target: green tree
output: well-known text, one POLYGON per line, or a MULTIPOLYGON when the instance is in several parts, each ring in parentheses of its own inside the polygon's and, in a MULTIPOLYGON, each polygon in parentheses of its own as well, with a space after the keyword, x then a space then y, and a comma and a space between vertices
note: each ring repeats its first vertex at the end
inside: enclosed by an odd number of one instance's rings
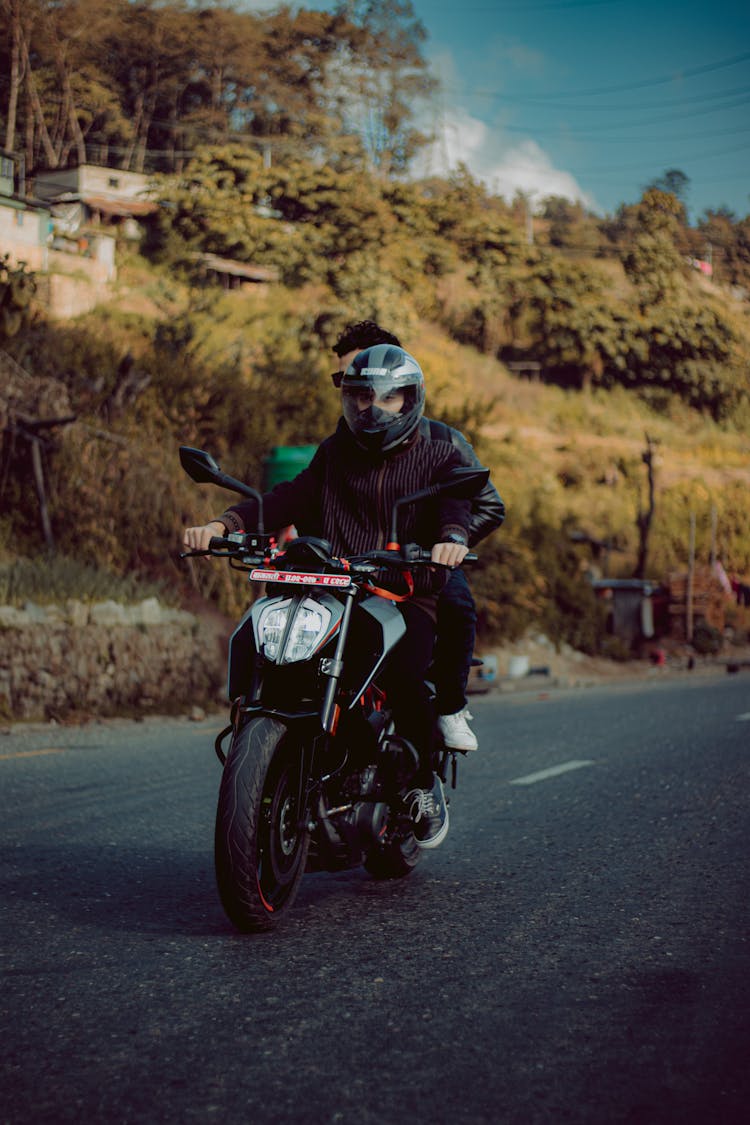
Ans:
POLYGON ((662 193, 673 195, 682 205, 683 210, 682 217, 684 218, 690 184, 690 179, 685 173, 678 169, 669 169, 659 178, 651 182, 646 190, 654 189, 662 193))
POLYGON ((624 381, 643 388, 676 394, 693 408, 707 411, 717 419, 726 417, 748 393, 750 381, 743 369, 738 339, 732 326, 726 318, 711 308, 688 305, 659 307, 658 314, 645 317, 637 335, 646 349, 646 357, 630 365, 624 381))
POLYGON ((558 255, 545 254, 529 273, 523 289, 523 303, 527 310, 526 319, 527 329, 533 341, 531 351, 541 363, 547 375, 567 385, 585 389, 604 381, 605 372, 617 367, 622 347, 622 315, 612 303, 606 278, 592 269, 567 260, 558 255))
POLYGON ((336 64, 329 69, 329 90, 347 131, 358 134, 373 167, 386 177, 394 170, 403 172, 419 147, 426 139, 414 124, 415 109, 420 99, 430 98, 437 85, 429 73, 422 51, 426 36, 425 28, 417 18, 411 0, 341 0, 336 9, 337 14, 346 19, 354 30, 341 44, 336 64))
POLYGON ((549 196, 541 202, 541 218, 546 226, 547 238, 550 245, 556 249, 565 251, 574 256, 595 256, 601 247, 602 239, 596 218, 588 212, 580 202, 574 202, 561 196, 549 196))
POLYGON ((682 205, 674 195, 652 188, 646 191, 635 213, 636 223, 632 245, 623 255, 623 264, 626 272, 638 289, 640 306, 643 312, 655 304, 661 304, 675 297, 679 289, 680 279, 684 271, 684 262, 678 246, 680 232, 679 221, 683 213, 682 205))
POLYGON ((78 164, 87 160, 87 139, 94 134, 101 141, 120 140, 129 130, 108 70, 106 54, 101 49, 103 42, 117 24, 119 0, 62 0, 58 4, 49 1, 30 5, 30 20, 21 30, 26 94, 24 112, 27 166, 30 172, 41 161, 53 167, 66 165, 74 153, 78 164))
POLYGON ((735 215, 727 208, 722 208, 707 210, 698 222, 696 233, 699 239, 697 256, 708 259, 712 263, 714 279, 720 283, 738 286, 750 291, 750 216, 738 222, 735 215))

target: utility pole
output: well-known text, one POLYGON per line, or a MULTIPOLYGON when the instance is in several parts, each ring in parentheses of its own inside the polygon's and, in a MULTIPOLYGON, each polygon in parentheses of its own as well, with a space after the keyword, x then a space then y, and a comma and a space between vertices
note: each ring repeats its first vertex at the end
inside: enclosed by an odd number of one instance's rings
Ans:
POLYGON ((688 555, 688 571, 686 605, 686 638, 689 644, 693 638, 694 613, 693 615, 694 585, 695 555, 695 513, 691 511, 690 516, 689 544, 688 555))
POLYGON ((639 549, 634 578, 645 579, 648 551, 648 542, 655 509, 655 479, 654 464, 657 442, 646 433, 646 447, 641 454, 641 458, 647 469, 648 495, 648 502, 645 510, 641 503, 639 489, 638 512, 636 520, 639 536, 639 549))

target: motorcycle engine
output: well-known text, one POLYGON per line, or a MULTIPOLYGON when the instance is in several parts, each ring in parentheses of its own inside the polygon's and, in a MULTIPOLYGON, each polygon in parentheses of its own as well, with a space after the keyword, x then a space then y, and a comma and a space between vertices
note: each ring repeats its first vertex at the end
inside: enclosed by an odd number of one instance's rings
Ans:
POLYGON ((349 843, 350 847, 367 848, 382 838, 387 829, 389 809, 387 802, 377 799, 377 768, 369 765, 351 780, 357 781, 357 796, 361 799, 355 800, 351 808, 336 816, 334 824, 339 835, 349 843))

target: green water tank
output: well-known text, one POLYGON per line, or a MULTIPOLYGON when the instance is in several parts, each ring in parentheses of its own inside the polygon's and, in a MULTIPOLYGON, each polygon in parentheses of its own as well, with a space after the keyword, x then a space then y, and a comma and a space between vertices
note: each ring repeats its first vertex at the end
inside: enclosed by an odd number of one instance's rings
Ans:
POLYGON ((263 490, 268 491, 281 482, 292 479, 308 466, 317 449, 316 445, 282 446, 273 447, 270 453, 264 460, 263 483, 263 490))

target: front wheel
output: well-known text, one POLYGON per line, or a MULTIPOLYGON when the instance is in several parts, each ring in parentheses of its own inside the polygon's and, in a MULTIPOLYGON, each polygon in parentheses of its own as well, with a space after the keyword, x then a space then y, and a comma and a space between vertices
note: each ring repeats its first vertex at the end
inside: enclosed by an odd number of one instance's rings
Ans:
POLYGON ((305 809, 299 806, 304 790, 302 741, 280 721, 260 716, 248 722, 234 738, 225 764, 220 788, 215 831, 215 862, 218 890, 224 910, 234 925, 242 931, 273 929, 291 908, 305 867, 310 835, 302 823, 305 809))

